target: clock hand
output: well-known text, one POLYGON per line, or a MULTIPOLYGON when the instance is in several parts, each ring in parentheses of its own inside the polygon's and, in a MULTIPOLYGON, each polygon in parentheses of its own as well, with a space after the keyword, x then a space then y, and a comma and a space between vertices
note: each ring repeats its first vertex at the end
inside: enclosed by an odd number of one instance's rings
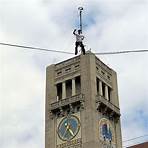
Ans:
POLYGON ((74 135, 74 134, 72 130, 72 129, 69 128, 68 130, 73 137, 74 135))
POLYGON ((69 127, 68 123, 65 123, 66 130, 65 131, 63 135, 64 138, 69 127))
POLYGON ((67 132, 68 128, 66 126, 66 129, 63 135, 64 138, 67 132))
POLYGON ((67 118, 68 130, 71 135, 74 136, 73 130, 71 129, 71 125, 69 121, 69 118, 67 118))

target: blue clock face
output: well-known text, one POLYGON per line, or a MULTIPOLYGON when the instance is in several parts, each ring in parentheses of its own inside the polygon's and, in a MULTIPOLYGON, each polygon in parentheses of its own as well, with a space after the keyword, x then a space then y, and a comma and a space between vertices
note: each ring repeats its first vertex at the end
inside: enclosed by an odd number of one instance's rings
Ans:
POLYGON ((60 139, 64 141, 68 141, 73 139, 78 133, 80 129, 80 122, 78 118, 76 116, 72 115, 70 116, 66 116, 68 117, 63 118, 58 127, 58 134, 60 139))
POLYGON ((103 142, 104 140, 109 142, 112 141, 110 142, 115 143, 115 135, 114 130, 109 120, 105 118, 102 118, 100 121, 99 125, 100 123, 99 127, 100 135, 100 138, 103 142))

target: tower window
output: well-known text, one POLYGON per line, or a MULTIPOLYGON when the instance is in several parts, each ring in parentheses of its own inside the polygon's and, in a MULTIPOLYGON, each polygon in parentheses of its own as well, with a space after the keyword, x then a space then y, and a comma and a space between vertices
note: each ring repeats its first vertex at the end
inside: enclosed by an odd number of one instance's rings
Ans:
POLYGON ((101 74, 104 75, 105 75, 105 72, 101 70, 101 74))
POLYGON ((79 63, 78 65, 75 65, 75 69, 77 69, 79 67, 79 63))
POLYGON ((60 72, 57 72, 57 76, 58 75, 62 74, 62 71, 58 71, 60 72))
POLYGON ((69 68, 65 69, 65 72, 69 72, 71 70, 70 66, 69 68))
POLYGON ((102 94, 104 98, 105 96, 105 83, 102 82, 102 94))
POLYGON ((106 77, 110 80, 111 79, 110 76, 108 76, 106 77))
POLYGON ((112 88, 108 87, 108 96, 110 102, 111 100, 111 89, 112 88))
POLYGON ((72 95, 72 80, 67 80, 66 83, 66 97, 71 97, 72 95))
POLYGON ((76 94, 80 94, 81 92, 81 83, 80 76, 79 76, 75 78, 76 90, 76 94))
POLYGON ((100 79, 96 78, 96 84, 97 90, 97 94, 99 94, 99 80, 100 79))
POLYGON ((62 99, 62 83, 58 83, 60 84, 57 84, 57 98, 58 100, 62 99))

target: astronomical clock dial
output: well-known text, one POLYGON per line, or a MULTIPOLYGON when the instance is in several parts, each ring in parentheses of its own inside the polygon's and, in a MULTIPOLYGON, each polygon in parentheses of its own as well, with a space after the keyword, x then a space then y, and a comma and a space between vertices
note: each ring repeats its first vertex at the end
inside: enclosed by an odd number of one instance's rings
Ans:
POLYGON ((75 115, 72 115, 68 116, 62 119, 58 126, 58 132, 57 130, 59 138, 64 141, 69 141, 73 139, 78 133, 80 129, 80 122, 78 118, 79 117, 73 116, 75 115))
POLYGON ((107 146, 111 145, 113 146, 110 146, 114 148, 115 146, 115 134, 114 129, 109 120, 105 118, 102 118, 99 123, 99 138, 103 143, 103 145, 109 147, 107 146))

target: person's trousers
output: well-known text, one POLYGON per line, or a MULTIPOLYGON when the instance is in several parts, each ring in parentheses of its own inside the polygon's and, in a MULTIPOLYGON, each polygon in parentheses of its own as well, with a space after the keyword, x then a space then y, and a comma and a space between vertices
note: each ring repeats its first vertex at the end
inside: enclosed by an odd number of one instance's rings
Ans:
POLYGON ((81 48, 81 50, 85 56, 85 50, 84 46, 82 42, 76 42, 75 45, 75 55, 77 55, 78 51, 78 46, 82 47, 81 48))

